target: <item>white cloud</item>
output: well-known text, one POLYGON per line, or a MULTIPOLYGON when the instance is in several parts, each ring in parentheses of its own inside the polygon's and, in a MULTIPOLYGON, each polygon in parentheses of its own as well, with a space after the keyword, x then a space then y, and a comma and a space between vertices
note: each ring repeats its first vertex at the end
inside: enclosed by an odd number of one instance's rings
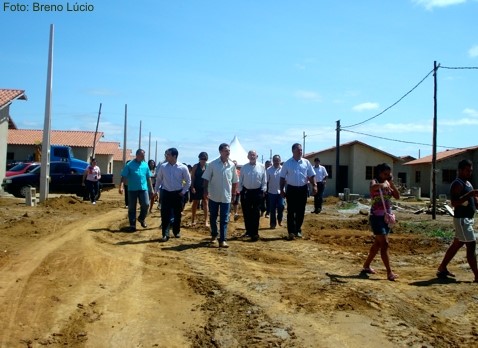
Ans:
POLYGON ((478 45, 474 45, 476 46, 471 47, 468 52, 468 55, 472 58, 477 58, 478 56, 478 45))
POLYGON ((478 110, 470 108, 465 108, 463 111, 464 114, 472 117, 478 117, 478 110))
POLYGON ((451 6, 463 3, 464 3, 468 0, 413 0, 413 2, 419 5, 424 7, 428 10, 431 10, 436 7, 444 7, 451 6))
POLYGON ((318 102, 322 101, 322 98, 319 93, 313 91, 299 90, 295 92, 295 96, 299 99, 305 100, 308 101, 318 102))
POLYGON ((352 109, 354 111, 359 112, 371 110, 375 110, 379 108, 379 104, 377 103, 367 102, 365 103, 359 104, 354 106, 352 109))

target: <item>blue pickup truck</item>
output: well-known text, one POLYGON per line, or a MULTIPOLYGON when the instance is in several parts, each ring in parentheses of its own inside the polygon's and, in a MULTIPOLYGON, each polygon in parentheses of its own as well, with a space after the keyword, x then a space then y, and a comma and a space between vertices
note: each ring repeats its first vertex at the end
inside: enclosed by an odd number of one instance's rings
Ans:
POLYGON ((63 145, 51 145, 50 150, 50 161, 52 162, 56 161, 69 162, 70 167, 78 171, 84 170, 88 166, 88 162, 75 158, 71 147, 63 145))
MULTIPOLYGON (((85 197, 85 188, 82 184, 82 179, 84 171, 70 166, 69 162, 58 161, 50 162, 50 170, 49 193, 56 193, 75 194, 81 197, 85 197)), ((35 187, 39 192, 40 182, 40 174, 41 166, 39 166, 29 173, 13 176, 3 179, 2 186, 3 190, 17 197, 24 198, 31 187, 35 187)), ((102 190, 109 190, 115 187, 113 180, 113 174, 102 174, 100 181, 100 190, 98 193, 97 200, 100 196, 102 190)))

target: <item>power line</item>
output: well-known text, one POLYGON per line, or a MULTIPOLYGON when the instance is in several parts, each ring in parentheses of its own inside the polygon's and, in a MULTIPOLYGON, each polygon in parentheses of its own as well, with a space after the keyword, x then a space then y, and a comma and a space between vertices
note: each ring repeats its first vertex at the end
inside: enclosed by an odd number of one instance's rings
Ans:
POLYGON ((478 67, 452 67, 440 66, 440 68, 446 69, 463 70, 467 70, 478 69, 478 67))
MULTIPOLYGON (((389 138, 373 135, 360 132, 353 131, 349 130, 341 130, 343 131, 367 136, 381 139, 391 141, 403 143, 418 145, 431 146, 433 146, 434 145, 423 143, 414 142, 402 140, 389 138)), ((436 146, 439 147, 447 149, 459 149, 459 148, 447 146, 436 146)))
POLYGON ((423 78, 410 90, 394 103, 379 113, 361 122, 352 125, 341 127, 341 129, 346 128, 351 128, 360 125, 369 121, 381 115, 396 105, 400 102, 413 91, 429 77, 435 70, 436 69, 433 69, 423 78))

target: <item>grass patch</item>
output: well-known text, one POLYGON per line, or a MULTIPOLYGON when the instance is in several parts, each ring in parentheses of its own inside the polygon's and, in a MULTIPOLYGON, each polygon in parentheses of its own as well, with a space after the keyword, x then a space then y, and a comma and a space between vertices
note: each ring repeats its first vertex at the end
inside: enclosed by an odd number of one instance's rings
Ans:
POLYGON ((431 238, 436 238, 444 240, 448 242, 454 238, 454 231, 452 227, 448 228, 432 222, 408 222, 400 221, 401 228, 406 232, 416 234, 421 234, 431 238))
POLYGON ((338 208, 340 210, 346 210, 355 209, 357 207, 357 203, 355 202, 341 202, 338 208))
POLYGON ((438 228, 439 229, 431 230, 426 232, 426 235, 430 237, 444 239, 448 241, 452 240, 454 237, 454 231, 452 230, 450 230, 438 228))

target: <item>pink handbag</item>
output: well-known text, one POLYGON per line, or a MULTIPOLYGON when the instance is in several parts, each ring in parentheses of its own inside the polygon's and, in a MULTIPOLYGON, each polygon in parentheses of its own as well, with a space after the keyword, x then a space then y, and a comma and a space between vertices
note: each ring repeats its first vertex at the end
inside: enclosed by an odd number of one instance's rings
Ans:
POLYGON ((385 213, 384 214, 384 219, 386 223, 387 223, 389 228, 392 228, 393 226, 396 222, 396 218, 395 214, 391 213, 388 213, 386 207, 383 196, 382 190, 380 188, 379 190, 380 194, 384 209, 385 213))

